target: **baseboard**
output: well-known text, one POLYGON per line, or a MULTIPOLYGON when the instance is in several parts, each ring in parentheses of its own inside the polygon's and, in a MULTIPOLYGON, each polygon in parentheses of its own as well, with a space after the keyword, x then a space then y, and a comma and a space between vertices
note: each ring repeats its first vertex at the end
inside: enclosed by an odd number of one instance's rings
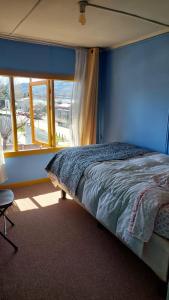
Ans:
POLYGON ((9 188, 10 188, 13 189, 11 188, 23 187, 32 185, 37 184, 43 183, 50 182, 50 179, 48 178, 39 178, 41 179, 37 179, 29 181, 18 182, 14 183, 2 184, 0 185, 0 189, 9 188))

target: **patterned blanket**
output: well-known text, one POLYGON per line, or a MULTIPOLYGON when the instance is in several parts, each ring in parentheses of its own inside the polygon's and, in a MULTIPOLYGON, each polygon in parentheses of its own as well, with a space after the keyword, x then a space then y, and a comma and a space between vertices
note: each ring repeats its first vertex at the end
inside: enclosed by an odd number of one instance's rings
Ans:
MULTIPOLYGON (((156 218, 160 208, 169 203, 169 156, 164 154, 154 153, 148 153, 150 154, 127 160, 120 160, 91 164, 84 172, 83 188, 82 192, 81 201, 87 210, 109 230, 123 241, 135 252, 141 256, 144 243, 149 241, 152 235, 156 218)), ((161 217, 160 231, 166 232, 165 227, 167 227, 161 217)))
POLYGON ((127 159, 148 153, 149 151, 145 149, 132 145, 124 143, 114 142, 113 143, 101 144, 87 146, 81 147, 74 147, 62 150, 56 153, 55 155, 46 167, 46 171, 52 173, 57 177, 58 181, 71 195, 75 196, 77 187, 83 173, 86 168, 92 163, 113 160, 122 160, 127 159))

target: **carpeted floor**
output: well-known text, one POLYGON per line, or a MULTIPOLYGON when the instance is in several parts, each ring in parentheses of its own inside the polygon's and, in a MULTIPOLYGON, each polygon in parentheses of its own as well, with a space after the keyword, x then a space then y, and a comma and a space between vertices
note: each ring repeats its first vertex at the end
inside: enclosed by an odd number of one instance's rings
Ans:
POLYGON ((16 203, 15 207, 9 212, 10 218, 15 221, 16 227, 8 229, 8 235, 19 247, 19 252, 15 255, 10 245, 0 238, 0 300, 93 300, 160 300, 164 299, 160 294, 159 290, 161 282, 147 266, 142 262, 138 258, 110 233, 97 227, 97 222, 83 209, 72 200, 59 201, 60 192, 56 191, 51 184, 46 183, 23 188, 14 189, 16 203))

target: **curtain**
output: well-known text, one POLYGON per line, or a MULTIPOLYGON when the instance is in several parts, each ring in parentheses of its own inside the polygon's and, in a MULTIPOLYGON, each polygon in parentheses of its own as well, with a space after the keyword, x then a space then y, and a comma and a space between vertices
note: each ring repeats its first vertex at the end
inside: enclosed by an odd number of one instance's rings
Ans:
POLYGON ((72 100, 71 119, 72 139, 72 143, 75 147, 76 146, 80 145, 80 129, 81 117, 82 105, 84 97, 85 87, 86 68, 87 60, 87 53, 88 53, 87 49, 79 48, 80 49, 76 49, 76 56, 75 71, 74 82, 72 100))
POLYGON ((6 175, 5 169, 5 165, 3 151, 3 147, 2 138, 0 134, 0 183, 4 182, 7 178, 6 175))
POLYGON ((80 137, 80 145, 95 144, 96 142, 96 131, 97 111, 97 107, 98 87, 98 83, 99 61, 99 50, 98 48, 95 48, 88 50, 88 55, 86 72, 85 91, 84 99, 82 105, 81 116, 80 137))
POLYGON ((75 76, 73 92, 72 103, 72 143, 77 146, 81 145, 85 145, 89 144, 96 143, 96 129, 97 107, 98 85, 99 57, 99 48, 93 48, 88 50, 82 48, 76 50, 76 55, 75 76))

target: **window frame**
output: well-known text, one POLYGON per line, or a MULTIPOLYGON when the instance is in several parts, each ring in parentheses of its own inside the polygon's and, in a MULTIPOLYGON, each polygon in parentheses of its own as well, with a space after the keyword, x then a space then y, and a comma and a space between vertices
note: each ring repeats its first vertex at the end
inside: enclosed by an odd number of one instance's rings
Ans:
MULTIPOLYGON (((74 75, 68 75, 44 73, 25 72, 13 71, 14 70, 9 71, 0 69, 0 76, 9 76, 9 85, 11 101, 10 102, 10 106, 12 123, 13 145, 13 150, 4 152, 5 158, 12 157, 24 156, 29 155, 35 155, 55 152, 62 149, 66 147, 60 146, 56 146, 55 125, 55 112, 54 89, 54 80, 74 81, 74 75), (44 79, 48 82, 47 86, 48 108, 48 123, 49 133, 48 131, 49 137, 48 144, 44 145, 44 148, 40 149, 35 149, 23 150, 19 149, 18 145, 17 130, 17 124, 16 115, 15 100, 14 81, 14 77, 20 77, 35 78, 44 80, 44 79)), ((31 104, 31 99, 30 102, 31 104)))
POLYGON ((42 145, 46 147, 51 147, 52 145, 52 141, 51 143, 53 132, 51 132, 51 115, 50 111, 51 106, 50 104, 51 100, 50 80, 46 79, 42 81, 37 81, 33 82, 31 78, 30 80, 29 87, 30 106, 30 119, 31 123, 32 139, 33 144, 37 144, 42 145), (46 86, 47 110, 47 114, 48 132, 48 142, 46 143, 37 139, 35 131, 35 123, 34 112, 33 93, 33 87, 38 86, 42 86, 42 85, 46 86))

